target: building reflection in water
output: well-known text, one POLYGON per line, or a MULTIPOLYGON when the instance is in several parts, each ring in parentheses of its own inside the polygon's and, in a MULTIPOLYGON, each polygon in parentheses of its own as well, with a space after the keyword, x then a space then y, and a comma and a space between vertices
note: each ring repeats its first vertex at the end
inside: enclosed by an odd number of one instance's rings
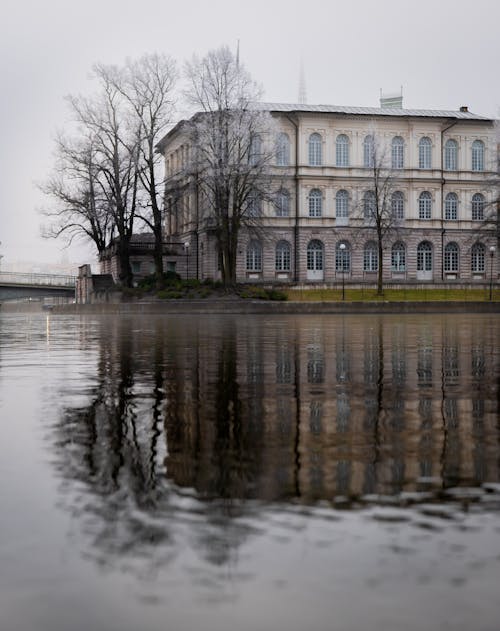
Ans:
POLYGON ((76 515, 93 542, 90 553, 101 563, 143 555, 156 568, 176 559, 187 542, 213 567, 226 566, 246 539, 255 534, 255 517, 267 502, 312 504, 321 501, 352 507, 398 495, 428 502, 432 491, 436 502, 446 501, 441 490, 454 486, 472 486, 499 481, 500 443, 500 321, 490 316, 384 316, 248 318, 228 317, 81 320, 79 344, 89 361, 76 398, 58 418, 51 434, 66 507, 76 515))
MULTIPOLYGON (((145 322, 127 318, 113 323, 103 320, 99 330, 97 371, 85 407, 67 410, 57 429, 57 440, 65 455, 61 464, 73 478, 88 482, 97 496, 116 497, 107 507, 110 525, 117 526, 113 509, 121 510, 120 493, 132 498, 138 507, 160 506, 172 487, 190 489, 200 500, 250 499, 309 502, 361 498, 369 494, 391 495, 402 492, 461 485, 470 486, 499 479, 499 353, 500 325, 497 318, 466 316, 393 317, 387 316, 248 318, 158 318, 145 322)), ((169 537, 164 524, 161 528, 152 522, 147 537, 169 537)), ((130 523, 130 540, 145 536, 130 523)))

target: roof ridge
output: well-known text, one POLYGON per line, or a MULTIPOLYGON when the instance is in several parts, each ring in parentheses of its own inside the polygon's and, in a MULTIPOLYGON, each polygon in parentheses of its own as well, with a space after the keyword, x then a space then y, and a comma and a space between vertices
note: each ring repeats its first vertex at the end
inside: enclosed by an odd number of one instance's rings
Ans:
POLYGON ((280 103, 266 102, 262 101, 255 104, 257 107, 271 111, 294 111, 328 113, 341 113, 365 115, 438 117, 449 118, 456 118, 464 120, 475 120, 492 121, 492 118, 479 115, 469 111, 453 110, 417 109, 412 109, 388 107, 381 108, 381 107, 350 106, 319 104, 314 105, 310 104, 280 103))

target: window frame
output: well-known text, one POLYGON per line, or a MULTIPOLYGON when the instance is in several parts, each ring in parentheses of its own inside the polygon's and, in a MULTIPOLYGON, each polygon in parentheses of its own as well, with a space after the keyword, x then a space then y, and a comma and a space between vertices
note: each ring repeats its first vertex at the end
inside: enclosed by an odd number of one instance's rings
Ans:
POLYGON ((423 136, 425 137, 420 138, 418 145, 419 153, 419 169, 432 169, 432 140, 427 136, 423 136))
POLYGON ((262 272, 263 253, 262 244, 259 240, 253 239, 248 243, 246 251, 246 272, 262 272))
POLYGON ((404 169, 404 139, 400 136, 394 136, 391 142, 391 165, 393 169, 404 169))
POLYGON ((309 191, 308 200, 308 216, 311 218, 321 218, 323 215, 323 194, 321 190, 317 188, 314 188, 309 191))
POLYGON ((309 137, 308 142, 308 160, 309 166, 322 166, 323 160, 323 139, 321 135, 317 132, 313 132, 309 137))
POLYGON ((448 139, 445 144, 444 151, 444 170, 449 171, 454 171, 458 170, 458 142, 454 139, 448 139))
POLYGON ((339 134, 336 138, 336 166, 339 167, 344 167, 344 168, 349 166, 349 137, 345 134, 339 134))
POLYGON ((325 250, 324 244, 321 240, 317 239, 311 239, 308 243, 306 251, 306 263, 308 271, 324 271, 324 248, 325 250), (319 261, 320 266, 317 265, 319 261))
POLYGON ((370 223, 375 222, 376 216, 376 198, 374 190, 369 190, 364 192, 363 199, 363 217, 365 222, 370 223))
POLYGON ((276 165, 284 167, 290 166, 290 138, 286 132, 279 132, 276 143, 276 165))
POLYGON ((482 242, 477 242, 472 245, 471 251, 471 273, 485 273, 486 269, 486 247, 482 242))
POLYGON ((350 273, 351 268, 351 251, 350 244, 346 241, 338 241, 335 247, 335 268, 336 272, 350 273), (342 243, 346 246, 344 249, 339 248, 342 243))
POLYGON ((275 252, 275 272, 291 272, 291 244, 287 240, 283 239, 276 243, 275 252))
POLYGON ((288 190, 282 187, 276 194, 275 205, 275 213, 276 217, 290 217, 290 194, 288 190))
POLYGON ((378 255, 377 244, 372 240, 367 242, 366 241, 363 251, 363 272, 377 272, 379 263, 378 259, 378 255))
POLYGON ((458 197, 456 193, 452 192, 448 192, 445 198, 445 220, 450 221, 454 221, 458 220, 458 197))
POLYGON ((336 194, 335 199, 335 204, 336 218, 349 218, 349 195, 348 191, 344 189, 340 189, 336 194))
POLYGON ((394 191, 391 195, 391 208, 392 218, 397 221, 404 220, 405 216, 404 197, 404 192, 397 190, 399 191, 394 191))
POLYGON ((402 241, 398 241, 393 244, 391 251, 391 271, 398 273, 402 272, 406 272, 406 249, 405 245, 402 241))
POLYGON ((428 191, 424 191, 420 193, 418 200, 419 210, 419 220, 427 221, 432 219, 432 194, 428 191))
POLYGON ((477 139, 473 141, 471 147, 471 170, 475 172, 480 172, 484 171, 485 143, 481 140, 477 139))
POLYGON ((428 241, 423 241, 418 244, 417 249, 417 271, 426 272, 433 271, 433 248, 432 244, 428 241))
POLYGON ((262 217, 263 211, 262 205, 263 201, 262 196, 257 190, 253 192, 249 193, 247 200, 247 205, 245 213, 247 218, 258 218, 262 217))
POLYGON ((482 193, 476 193, 472 195, 471 204, 471 221, 484 221, 484 212, 486 200, 482 193))
POLYGON ((363 141, 363 164, 364 168, 373 168, 374 164, 374 154, 375 140, 373 134, 368 134, 363 141))
POLYGON ((443 266, 444 272, 449 273, 459 273, 459 245, 455 242, 450 242, 445 245, 444 251, 444 257, 443 266))
POLYGON ((258 166, 262 156, 262 137, 258 134, 254 134, 251 138, 250 142, 249 151, 249 156, 248 160, 250 166, 258 166))

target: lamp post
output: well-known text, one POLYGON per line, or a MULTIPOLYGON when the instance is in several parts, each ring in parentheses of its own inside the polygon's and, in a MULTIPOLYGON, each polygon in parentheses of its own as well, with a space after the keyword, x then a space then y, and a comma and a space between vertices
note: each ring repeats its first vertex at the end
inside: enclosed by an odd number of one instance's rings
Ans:
POLYGON ((185 242, 184 245, 186 253, 186 280, 188 280, 189 276, 189 242, 185 242))
POLYGON ((345 301, 345 253, 346 247, 345 243, 341 243, 339 246, 341 263, 342 271, 342 301, 345 301))
POLYGON ((490 278, 489 297, 489 301, 492 301, 492 297, 493 277, 493 263, 495 251, 495 246, 491 245, 489 249, 490 253, 490 278))

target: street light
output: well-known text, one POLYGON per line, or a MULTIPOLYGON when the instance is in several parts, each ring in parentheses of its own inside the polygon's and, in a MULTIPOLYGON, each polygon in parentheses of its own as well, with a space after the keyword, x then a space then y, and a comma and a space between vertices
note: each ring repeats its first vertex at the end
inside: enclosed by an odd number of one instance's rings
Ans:
POLYGON ((495 246, 491 245, 489 249, 490 253, 490 280, 489 297, 489 301, 492 301, 492 297, 493 275, 493 262, 495 251, 495 246))
POLYGON ((186 280, 188 280, 189 276, 189 242, 185 242, 184 245, 186 253, 186 280))
POLYGON ((344 252, 345 254, 346 246, 344 242, 339 245, 339 249, 341 254, 340 259, 341 259, 342 275, 342 301, 345 301, 345 258, 344 252))

